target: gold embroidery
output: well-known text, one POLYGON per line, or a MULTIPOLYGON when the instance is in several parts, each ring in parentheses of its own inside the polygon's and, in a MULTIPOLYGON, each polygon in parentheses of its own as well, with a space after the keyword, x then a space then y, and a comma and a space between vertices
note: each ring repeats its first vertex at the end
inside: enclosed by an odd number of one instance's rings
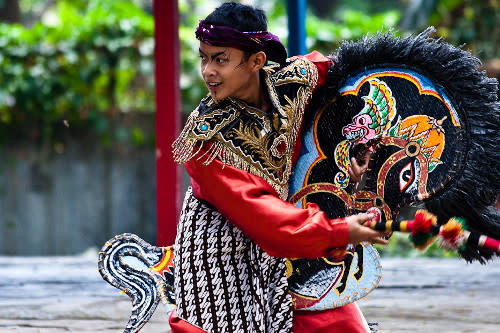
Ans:
POLYGON ((173 149, 174 161, 178 163, 183 163, 189 160, 199 152, 193 152, 194 147, 198 141, 204 142, 210 139, 224 127, 236 119, 239 115, 239 110, 231 106, 227 107, 222 109, 218 109, 205 115, 199 116, 199 108, 198 108, 190 114, 182 132, 172 145, 173 149))
MULTIPOLYGON (((174 143, 174 160, 179 163, 185 162, 192 158, 198 159, 204 164, 208 164, 217 158, 224 164, 249 172, 266 180, 278 193, 282 199, 286 199, 288 194, 288 182, 292 167, 292 160, 293 152, 303 118, 304 110, 312 94, 312 89, 316 86, 318 77, 316 66, 306 59, 297 59, 280 70, 278 65, 267 66, 264 70, 264 78, 271 101, 278 112, 267 114, 236 99, 228 99, 229 105, 221 109, 215 109, 199 117, 198 108, 191 114, 180 136, 174 143), (288 89, 292 96, 282 95, 282 102, 275 88, 281 87, 291 83, 300 85, 288 89), (204 153, 200 153, 204 142, 211 139, 211 146, 204 153), (199 142, 200 148, 194 152, 194 147, 199 142)), ((213 108, 218 106, 210 100, 204 102, 213 108)))
POLYGON ((271 147, 271 152, 274 158, 282 158, 287 151, 289 150, 288 139, 284 134, 281 134, 281 135, 274 139, 274 140, 271 147))
POLYGON ((198 140, 190 136, 191 133, 195 127, 195 120, 199 113, 197 108, 192 112, 188 118, 184 127, 178 138, 174 141, 172 145, 173 149, 173 158, 176 163, 183 163, 191 159, 193 155, 193 150, 195 145, 198 140))
POLYGON ((317 70, 315 66, 311 66, 311 64, 307 59, 299 58, 293 62, 276 73, 274 80, 275 80, 275 85, 278 86, 285 84, 292 83, 300 83, 304 84, 308 86, 313 85, 313 88, 316 84, 313 79, 316 74, 316 82, 317 80, 317 70))
MULTIPOLYGON (((280 159, 275 159, 269 152, 270 141, 273 137, 267 133, 262 137, 261 131, 254 125, 246 126, 240 121, 238 128, 233 128, 230 134, 235 136, 233 138, 242 141, 240 148, 245 156, 249 156, 254 163, 258 163, 262 165, 264 169, 270 170, 270 171, 283 169, 282 168, 285 161, 280 159)), ((279 177, 274 180, 279 182, 279 177)))
POLYGON ((255 118, 256 118, 261 122, 263 127, 264 127, 264 130, 268 132, 271 131, 269 118, 268 118, 266 113, 260 110, 250 106, 242 101, 240 100, 235 99, 231 99, 232 102, 236 104, 242 109, 244 110, 255 118))
POLYGON ((194 120, 194 128, 191 132, 194 138, 200 139, 205 141, 211 138, 215 134, 238 117, 239 111, 235 108, 230 106, 223 109, 217 110, 208 114, 196 117, 194 120), (204 125, 207 128, 203 128, 204 125))

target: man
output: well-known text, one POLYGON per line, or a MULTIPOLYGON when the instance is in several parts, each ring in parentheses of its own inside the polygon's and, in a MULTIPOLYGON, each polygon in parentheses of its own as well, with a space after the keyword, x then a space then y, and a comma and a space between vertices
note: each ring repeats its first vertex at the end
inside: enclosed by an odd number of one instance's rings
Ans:
MULTIPOLYGON (((325 256, 342 258, 348 243, 368 242, 386 244, 385 235, 360 225, 374 216, 363 214, 332 220, 314 204, 308 204, 307 209, 300 209, 287 202, 288 182, 292 168, 300 150, 300 131, 305 109, 313 93, 325 80, 331 61, 317 52, 287 61, 285 49, 277 37, 268 32, 264 11, 235 3, 225 3, 200 22, 195 35, 200 41, 201 73, 210 93, 190 116, 181 134, 174 144, 174 159, 184 164, 191 178, 191 187, 186 194, 175 241, 175 283, 177 307, 170 320, 172 332, 321 332, 366 332, 368 328, 357 306, 353 304, 334 310, 293 316, 291 297, 288 293, 285 257, 315 258, 325 256), (277 64, 266 66, 268 59, 277 64)), ((366 167, 352 163, 352 177, 358 179, 366 167)))

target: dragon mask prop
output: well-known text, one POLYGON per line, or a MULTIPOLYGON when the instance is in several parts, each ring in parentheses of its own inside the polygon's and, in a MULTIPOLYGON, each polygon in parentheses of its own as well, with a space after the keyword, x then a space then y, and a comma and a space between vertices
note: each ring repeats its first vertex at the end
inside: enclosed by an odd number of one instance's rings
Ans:
MULTIPOLYGON (((454 248, 468 261, 477 260, 484 262, 498 251, 500 232, 499 212, 491 207, 500 191, 499 147, 496 136, 500 128, 500 105, 497 99, 497 82, 478 70, 479 61, 467 52, 430 37, 434 30, 430 28, 419 35, 400 39, 389 33, 366 37, 356 42, 345 42, 333 56, 335 64, 328 74, 326 85, 315 92, 303 125, 302 150, 290 180, 289 201, 302 208, 308 202, 314 202, 333 219, 366 211, 375 213, 376 218, 367 225, 378 230, 411 231, 414 245, 424 247, 434 235, 439 235, 443 246, 454 248), (350 158, 362 155, 368 148, 373 150, 363 188, 355 189, 349 178, 348 168, 350 158), (404 207, 425 207, 426 213, 419 213, 412 221, 401 221, 400 212, 404 207)), ((136 332, 148 321, 160 300, 168 306, 175 303, 173 284, 173 247, 153 247, 135 235, 123 234, 113 238, 105 244, 99 255, 99 271, 105 280, 129 295, 133 304, 133 311, 125 332, 136 332)), ((351 245, 345 260, 337 262, 325 257, 314 260, 288 259, 287 264, 289 287, 296 309, 313 311, 342 306, 363 297, 377 286, 381 276, 381 268, 377 251, 369 244, 351 245)))

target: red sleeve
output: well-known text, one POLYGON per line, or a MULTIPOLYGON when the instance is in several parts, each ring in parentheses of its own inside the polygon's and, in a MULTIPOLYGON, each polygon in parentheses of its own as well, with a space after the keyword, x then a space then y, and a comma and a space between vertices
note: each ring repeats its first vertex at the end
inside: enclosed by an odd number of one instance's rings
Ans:
POLYGON ((279 198, 277 193, 269 184, 259 177, 244 171, 223 164, 217 159, 205 166, 194 158, 185 164, 186 169, 190 175, 194 195, 214 205, 221 214, 227 218, 229 222, 236 226, 248 237, 260 246, 269 254, 277 257, 300 258, 315 258, 325 256, 341 258, 348 242, 348 231, 347 222, 343 219, 330 219, 320 210, 316 204, 308 204, 306 209, 299 208, 279 198))

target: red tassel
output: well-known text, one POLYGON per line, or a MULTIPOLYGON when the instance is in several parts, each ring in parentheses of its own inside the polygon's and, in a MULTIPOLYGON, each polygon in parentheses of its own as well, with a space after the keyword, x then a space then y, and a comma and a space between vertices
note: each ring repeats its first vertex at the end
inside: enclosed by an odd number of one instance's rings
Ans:
POLYGON ((413 221, 413 225, 412 234, 408 237, 414 245, 418 250, 423 251, 432 243, 435 237, 431 230, 431 227, 436 224, 437 219, 434 215, 430 213, 425 210, 418 210, 413 221))
POLYGON ((463 230, 462 223, 461 223, 456 219, 451 218, 446 224, 442 226, 439 233, 442 238, 447 241, 451 243, 456 243, 457 238, 463 234, 463 230))
POLYGON ((413 226, 413 228, 411 236, 414 237, 420 234, 425 234, 431 232, 431 227, 436 224, 437 219, 434 215, 430 213, 425 210, 418 210, 415 215, 413 226))

